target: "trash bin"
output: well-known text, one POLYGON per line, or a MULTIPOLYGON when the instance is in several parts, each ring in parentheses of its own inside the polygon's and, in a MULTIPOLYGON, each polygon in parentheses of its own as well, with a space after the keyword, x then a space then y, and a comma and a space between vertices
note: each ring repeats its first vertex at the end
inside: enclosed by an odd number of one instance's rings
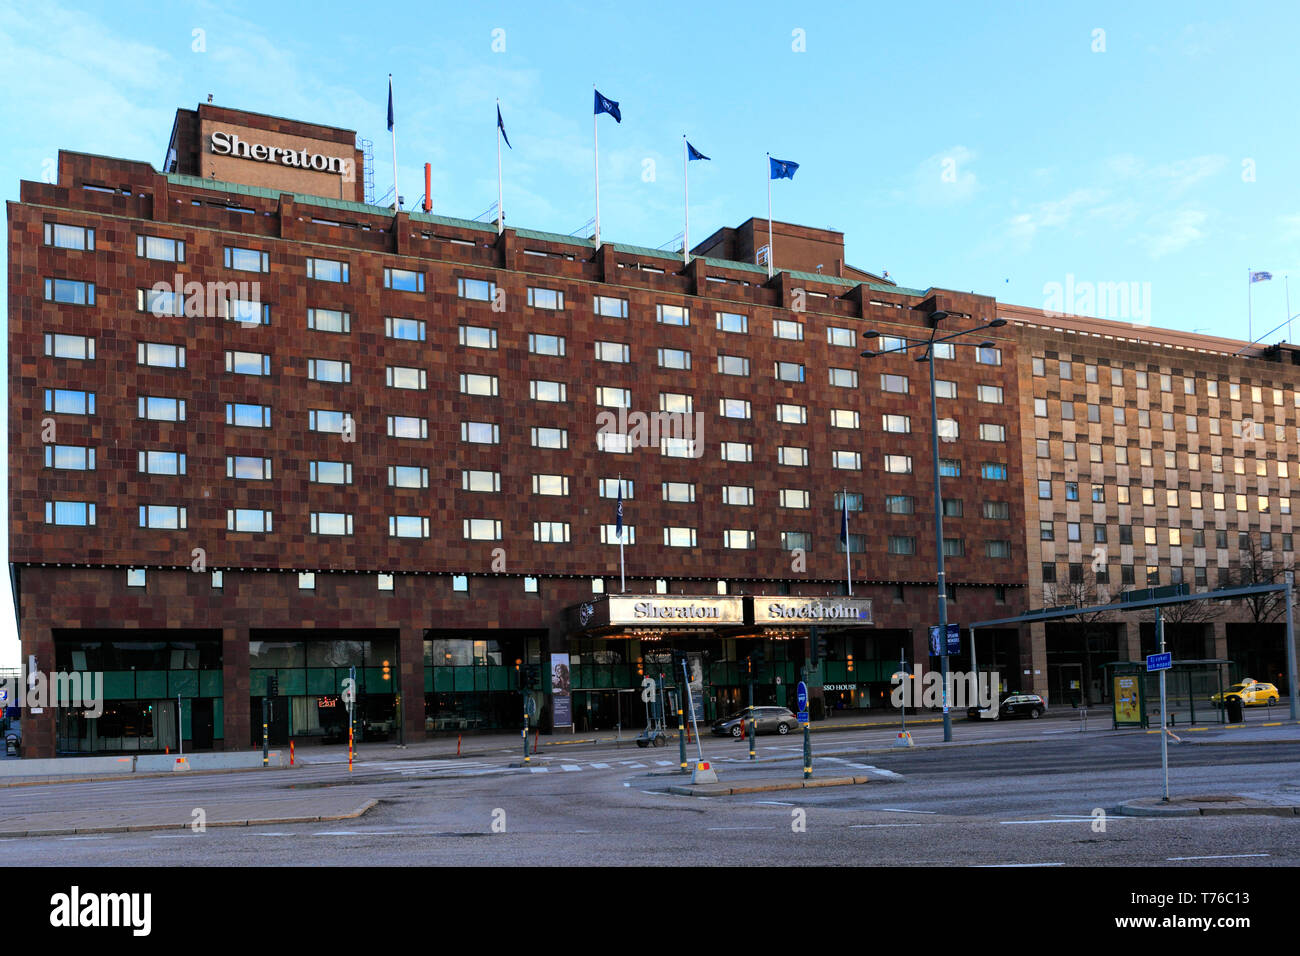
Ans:
POLYGON ((1228 723, 1239 723, 1243 721, 1244 715, 1243 704, 1240 697, 1232 696, 1225 699, 1225 710, 1228 723))

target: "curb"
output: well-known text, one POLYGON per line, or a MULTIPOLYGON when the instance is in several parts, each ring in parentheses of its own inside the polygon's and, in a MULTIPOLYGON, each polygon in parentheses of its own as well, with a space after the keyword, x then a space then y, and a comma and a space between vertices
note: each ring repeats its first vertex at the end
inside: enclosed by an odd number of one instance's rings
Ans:
MULTIPOLYGON (((7 831, 0 829, 0 838, 28 838, 129 832, 130 833, 163 830, 189 829, 193 824, 186 822, 182 823, 122 825, 110 826, 40 829, 23 831, 7 831)), ((354 810, 339 814, 309 815, 296 817, 254 818, 206 823, 205 827, 230 827, 325 822, 353 819, 360 817, 379 804, 379 799, 370 799, 354 810)))
MULTIPOLYGON (((111 774, 76 777, 54 777, 46 776, 38 778, 10 781, 0 781, 0 789, 15 787, 49 785, 75 783, 138 780, 157 778, 173 778, 177 776, 175 771, 111 774)), ((183 772, 183 776, 187 777, 269 770, 283 770, 298 769, 285 766, 227 768, 203 770, 188 770, 183 772)))
POLYGON ((1130 803, 1121 805, 1114 811, 1117 815, 1135 817, 1185 817, 1251 815, 1260 815, 1284 817, 1300 816, 1300 806, 1294 805, 1272 806, 1265 805, 1251 806, 1216 806, 1207 804, 1188 806, 1173 806, 1143 805, 1130 803))
POLYGON ((868 776, 845 777, 813 779, 784 783, 730 786, 723 784, 678 785, 667 787, 667 793, 688 796, 720 796, 841 786, 888 782, 891 778, 880 778, 868 776))

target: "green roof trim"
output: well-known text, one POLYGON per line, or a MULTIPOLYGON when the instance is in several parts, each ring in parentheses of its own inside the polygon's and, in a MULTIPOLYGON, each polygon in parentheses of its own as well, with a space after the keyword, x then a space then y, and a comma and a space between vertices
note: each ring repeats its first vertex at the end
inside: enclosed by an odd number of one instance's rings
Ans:
POLYGON ((738 271, 749 272, 766 276, 766 269, 765 267, 745 262, 719 259, 708 257, 694 257, 697 258, 702 258, 706 265, 738 271))
POLYGON ((518 228, 513 230, 517 237, 572 246, 589 250, 594 248, 594 240, 536 230, 518 228))
MULTIPOLYGON (((412 212, 408 214, 411 222, 418 222, 433 225, 441 225, 496 234, 496 225, 489 223, 485 223, 457 218, 416 212, 412 212)), ((353 203, 349 205, 358 206, 362 205, 353 203)), ((364 207, 372 210, 375 207, 364 207)), ((383 211, 391 213, 391 209, 383 211)))
POLYGON ((652 248, 616 243, 608 243, 615 251, 633 255, 644 256, 678 262, 682 261, 680 253, 674 253, 652 248))
POLYGON ((791 277, 809 281, 822 282, 851 288, 860 285, 857 281, 826 275, 819 273, 812 273, 794 270, 781 270, 786 272, 791 277))

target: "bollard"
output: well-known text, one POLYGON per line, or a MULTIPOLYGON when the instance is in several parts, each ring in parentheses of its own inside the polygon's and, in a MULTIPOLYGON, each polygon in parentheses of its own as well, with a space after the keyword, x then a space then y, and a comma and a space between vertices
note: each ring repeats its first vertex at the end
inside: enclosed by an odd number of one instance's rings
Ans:
POLYGON ((540 733, 540 727, 535 729, 533 745, 533 752, 535 755, 538 751, 538 744, 540 733))
POLYGON ((457 752, 457 756, 460 757, 461 755, 461 751, 462 735, 458 734, 457 752))
POLYGON ((293 767, 295 760, 295 745, 293 740, 291 738, 290 745, 290 766, 293 767))

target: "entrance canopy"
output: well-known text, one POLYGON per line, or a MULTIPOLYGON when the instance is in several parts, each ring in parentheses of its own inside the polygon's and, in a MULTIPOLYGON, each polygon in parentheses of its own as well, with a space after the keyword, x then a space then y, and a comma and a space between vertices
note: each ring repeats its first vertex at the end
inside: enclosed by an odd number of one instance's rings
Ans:
POLYGON ((739 596, 618 594, 604 595, 568 608, 565 613, 572 633, 596 637, 625 637, 631 632, 666 633, 706 632, 730 637, 767 636, 774 631, 791 630, 804 631, 814 626, 843 627, 874 627, 871 598, 743 595, 739 596))

